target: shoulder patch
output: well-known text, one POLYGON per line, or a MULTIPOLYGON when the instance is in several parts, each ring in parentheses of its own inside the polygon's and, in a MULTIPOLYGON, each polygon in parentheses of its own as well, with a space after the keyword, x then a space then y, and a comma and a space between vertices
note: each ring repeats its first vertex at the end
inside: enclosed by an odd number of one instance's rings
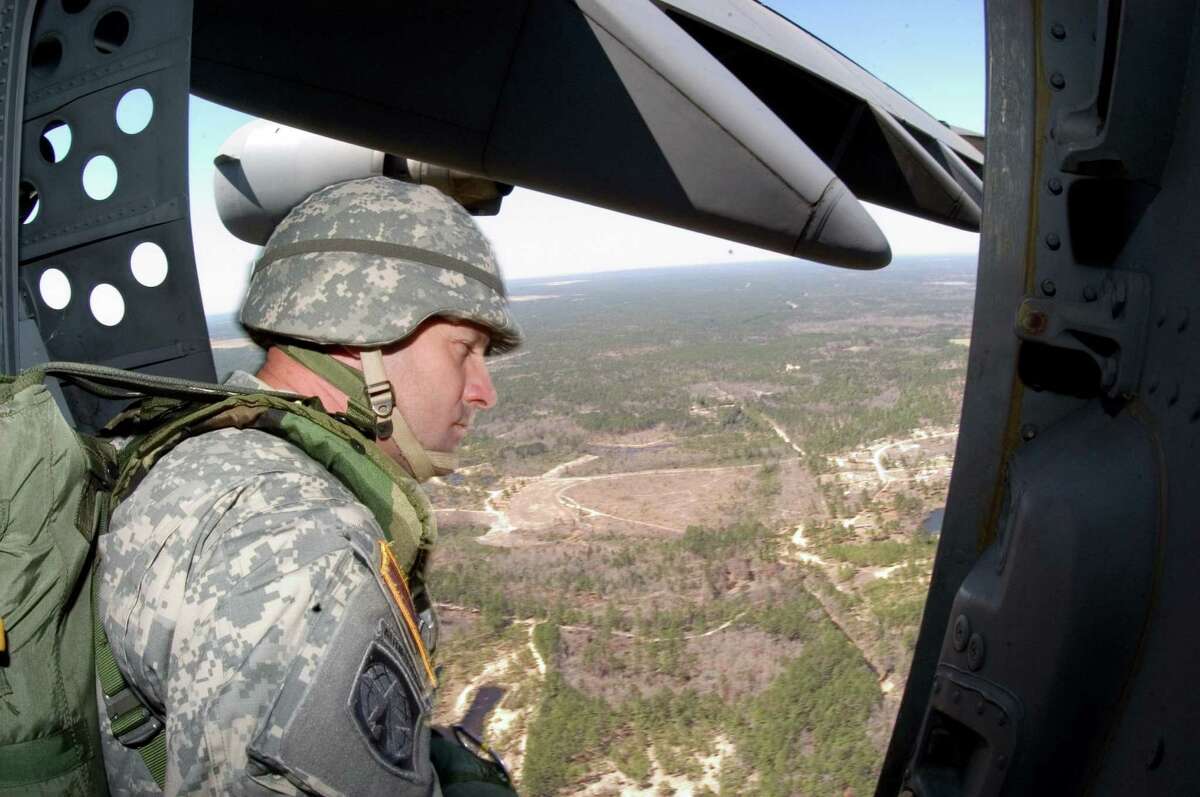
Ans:
POLYGON ((386 540, 380 539, 378 543, 379 556, 378 571, 388 594, 399 613, 413 645, 419 655, 430 684, 433 688, 437 688, 437 679, 423 639, 406 577, 396 558, 386 540))
POLYGON ((430 717, 433 702, 416 659, 375 576, 362 571, 340 617, 332 611, 317 615, 319 650, 296 659, 246 750, 250 763, 246 771, 253 776, 282 775, 307 793, 361 797, 391 797, 435 794, 437 781, 430 759, 430 717), (315 671, 305 662, 315 658, 315 671))
POLYGON ((416 701, 414 685, 409 683, 402 666, 391 652, 377 641, 371 645, 362 663, 349 699, 349 708, 357 727, 378 759, 387 766, 401 773, 413 772, 416 768, 413 760, 422 712, 416 701))

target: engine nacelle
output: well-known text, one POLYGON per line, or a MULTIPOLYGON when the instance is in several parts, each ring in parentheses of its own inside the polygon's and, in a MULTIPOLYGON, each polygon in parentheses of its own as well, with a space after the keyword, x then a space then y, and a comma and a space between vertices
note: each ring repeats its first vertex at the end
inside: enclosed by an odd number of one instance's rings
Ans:
POLYGON ((224 143, 214 161, 214 196, 219 217, 230 233, 249 243, 263 246, 283 216, 312 193, 336 182, 380 175, 415 183, 432 185, 456 200, 474 215, 495 215, 512 186, 466 173, 358 146, 264 120, 255 120, 238 129, 224 143))

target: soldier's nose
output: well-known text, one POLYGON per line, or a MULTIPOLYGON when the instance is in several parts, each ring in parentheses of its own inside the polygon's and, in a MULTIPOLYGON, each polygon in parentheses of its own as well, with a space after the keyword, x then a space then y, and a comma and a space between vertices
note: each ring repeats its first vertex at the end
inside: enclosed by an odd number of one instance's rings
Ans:
POLYGON ((495 405, 498 398, 486 365, 481 359, 469 370, 464 388, 464 402, 477 409, 489 409, 495 405))

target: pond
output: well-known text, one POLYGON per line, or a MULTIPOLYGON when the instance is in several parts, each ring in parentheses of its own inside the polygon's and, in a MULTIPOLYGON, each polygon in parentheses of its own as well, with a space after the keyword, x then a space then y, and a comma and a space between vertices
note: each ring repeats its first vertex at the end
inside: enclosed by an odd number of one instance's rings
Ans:
POLYGON ((920 527, 920 531, 925 534, 931 536, 938 536, 941 532, 945 511, 945 507, 939 507, 928 514, 923 520, 920 527))
POLYGON ((460 723, 466 730, 478 739, 482 739, 484 724, 487 716, 498 703, 505 693, 503 688, 491 684, 479 687, 467 712, 460 723))

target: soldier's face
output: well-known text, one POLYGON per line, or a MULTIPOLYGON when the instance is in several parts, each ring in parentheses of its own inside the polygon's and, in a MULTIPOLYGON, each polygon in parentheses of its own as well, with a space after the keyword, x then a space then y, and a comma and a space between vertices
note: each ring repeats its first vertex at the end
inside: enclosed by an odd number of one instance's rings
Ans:
POLYGON ((471 324, 434 319, 427 322, 399 348, 385 353, 384 364, 395 393, 398 408, 418 440, 427 450, 451 452, 457 448, 469 430, 475 412, 495 405, 497 398, 484 357, 490 338, 484 330, 471 324))

